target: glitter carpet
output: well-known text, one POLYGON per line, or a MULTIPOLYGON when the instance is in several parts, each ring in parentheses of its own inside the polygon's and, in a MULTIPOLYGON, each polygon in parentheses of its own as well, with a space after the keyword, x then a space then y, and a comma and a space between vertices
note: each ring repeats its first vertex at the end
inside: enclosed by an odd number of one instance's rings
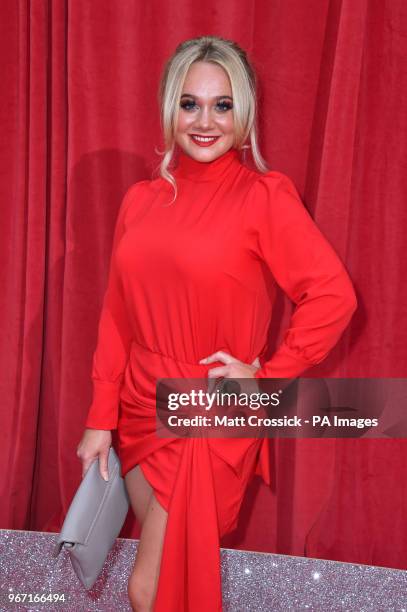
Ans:
MULTIPOLYGON (((407 612, 407 571, 317 559, 225 549, 221 549, 224 612, 309 610, 322 611, 353 611, 361 612, 392 611, 407 612)), ((67 552, 63 549, 57 559, 51 555, 57 534, 28 531, 0 530, 0 610, 48 611, 55 610, 74 612, 109 611, 132 611, 127 596, 127 578, 133 565, 138 541, 119 538, 109 554, 102 572, 93 588, 86 592, 73 572, 67 552), (10 603, 10 598, 23 593, 31 594, 32 602, 36 594, 52 595, 58 603, 28 603, 10 603)))

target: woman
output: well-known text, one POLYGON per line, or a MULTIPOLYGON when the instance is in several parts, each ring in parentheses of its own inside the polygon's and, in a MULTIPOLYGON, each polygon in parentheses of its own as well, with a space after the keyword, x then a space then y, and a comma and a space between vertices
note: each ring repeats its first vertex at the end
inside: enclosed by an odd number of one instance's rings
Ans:
POLYGON ((94 395, 77 453, 83 463, 83 474, 98 456, 102 475, 106 473, 112 430, 117 428, 122 469, 134 513, 142 526, 136 562, 127 587, 133 609, 172 612, 222 610, 219 538, 235 527, 246 486, 255 472, 270 484, 267 438, 159 438, 155 429, 155 383, 158 378, 251 378, 296 377, 323 359, 338 340, 356 308, 355 294, 344 266, 307 213, 290 178, 279 172, 267 170, 257 145, 255 77, 244 51, 237 44, 217 37, 207 36, 183 42, 167 63, 160 87, 161 117, 166 149, 158 178, 137 182, 128 189, 120 208, 115 230, 109 279, 102 310, 92 372, 94 395), (266 363, 263 358, 277 283, 297 306, 281 346, 266 363), (250 169, 240 160, 240 152, 249 145, 257 170, 250 169))

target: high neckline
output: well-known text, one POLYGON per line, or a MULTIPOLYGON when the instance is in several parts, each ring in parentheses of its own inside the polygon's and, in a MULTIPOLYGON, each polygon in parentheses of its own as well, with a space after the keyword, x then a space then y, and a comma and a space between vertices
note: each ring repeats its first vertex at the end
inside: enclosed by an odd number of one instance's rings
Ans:
POLYGON ((197 161, 188 155, 182 150, 179 151, 178 158, 178 163, 173 172, 175 178, 186 179, 199 182, 214 181, 221 179, 233 169, 241 165, 237 149, 232 148, 212 161, 208 162, 197 161))

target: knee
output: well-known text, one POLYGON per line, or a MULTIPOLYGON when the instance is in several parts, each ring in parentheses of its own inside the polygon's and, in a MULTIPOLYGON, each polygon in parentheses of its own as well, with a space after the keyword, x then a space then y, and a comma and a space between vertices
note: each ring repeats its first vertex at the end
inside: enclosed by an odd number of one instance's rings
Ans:
POLYGON ((134 612, 152 612, 154 603, 154 591, 153 586, 150 586, 145 579, 141 577, 139 573, 135 570, 130 576, 128 581, 127 590, 130 601, 134 612))

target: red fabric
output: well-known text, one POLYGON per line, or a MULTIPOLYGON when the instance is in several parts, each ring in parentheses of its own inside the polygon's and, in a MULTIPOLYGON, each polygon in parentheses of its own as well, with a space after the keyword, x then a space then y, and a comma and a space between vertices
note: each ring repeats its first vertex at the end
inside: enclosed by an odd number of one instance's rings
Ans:
POLYGON ((170 206, 171 188, 162 178, 136 183, 125 194, 116 225, 108 284, 104 299, 93 365, 94 396, 85 426, 98 429, 118 428, 122 476, 139 463, 168 515, 155 609, 164 612, 218 610, 222 609, 219 540, 235 523, 249 477, 256 471, 270 485, 270 475, 264 458, 268 453, 268 440, 227 438, 164 440, 156 434, 156 383, 159 378, 205 378, 213 365, 198 364, 203 357, 222 349, 248 364, 265 351, 275 292, 269 289, 277 282, 296 305, 285 340, 274 356, 256 371, 256 377, 293 377, 322 360, 339 338, 356 308, 354 291, 343 265, 305 210, 289 177, 274 171, 261 175, 240 164, 238 151, 232 149, 210 163, 197 162, 181 152, 175 174, 178 186, 177 200, 170 206))
MULTIPOLYGON (((162 64, 180 41, 207 32, 234 39, 250 52, 259 76, 259 129, 262 151, 271 168, 290 176, 316 223, 346 265, 357 291, 358 309, 337 345, 322 362, 308 371, 306 376, 407 376, 407 332, 401 306, 407 301, 405 238, 407 231, 405 153, 405 100, 407 93, 406 55, 407 7, 404 0, 388 2, 309 0, 305 2, 208 1, 194 5, 182 0, 174 11, 173 4, 156 0, 144 3, 131 0, 90 2, 75 0, 19 2, 5 0, 0 3, 0 57, 2 78, 0 160, 0 221, 3 235, 0 244, 0 312, 3 334, 0 352, 1 420, 0 460, 2 465, 0 527, 57 531, 80 480, 81 466, 75 452, 92 398, 90 373, 119 204, 130 185, 149 177, 159 160, 154 148, 162 149, 156 95, 162 64)), ((254 478, 242 503, 237 529, 221 539, 224 546, 407 568, 406 440, 270 440, 271 487, 254 478)), ((291 305, 277 292, 265 359, 271 359, 289 324, 291 305)), ((121 535, 139 537, 139 528, 130 515, 121 535)))

